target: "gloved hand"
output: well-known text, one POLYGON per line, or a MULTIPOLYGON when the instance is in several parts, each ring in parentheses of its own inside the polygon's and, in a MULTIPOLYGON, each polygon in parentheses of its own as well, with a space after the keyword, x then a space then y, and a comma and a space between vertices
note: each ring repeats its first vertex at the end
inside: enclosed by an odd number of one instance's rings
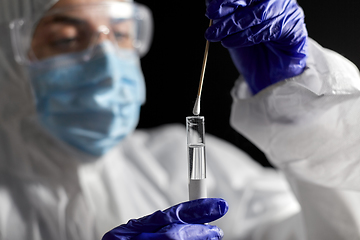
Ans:
POLYGON ((207 29, 205 36, 208 40, 214 42, 221 41, 222 45, 228 48, 233 61, 239 72, 242 73, 251 90, 255 94, 270 85, 282 80, 301 74, 304 70, 306 66, 307 48, 307 31, 304 22, 304 14, 302 10, 295 0, 207 0, 207 7, 206 16, 213 20, 213 25, 207 29))
POLYGON ((115 228, 104 235, 102 240, 135 240, 145 239, 149 240, 153 239, 160 240, 164 239, 183 240, 223 239, 223 232, 218 227, 204 224, 220 218, 225 215, 228 209, 228 204, 224 200, 216 198, 208 198, 204 199, 200 199, 178 204, 163 211, 157 211, 152 214, 139 219, 131 220, 126 224, 121 225, 115 228))

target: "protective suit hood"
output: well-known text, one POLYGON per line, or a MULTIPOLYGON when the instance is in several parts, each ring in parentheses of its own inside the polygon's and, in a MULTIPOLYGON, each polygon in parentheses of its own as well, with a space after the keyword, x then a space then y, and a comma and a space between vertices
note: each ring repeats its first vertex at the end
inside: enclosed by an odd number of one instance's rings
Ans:
POLYGON ((38 17, 40 16, 58 1, 59 0, 3 0, 0 4, 0 23, 8 22, 14 19, 21 18, 30 18, 38 17))
POLYGON ((14 124, 26 116, 32 115, 35 111, 35 110, 29 84, 23 67, 15 62, 10 35, 9 23, 14 19, 25 18, 38 18, 46 11, 58 1, 56 0, 4 0, 0 2, 0 30, 2 33, 0 40, 0 124, 3 126, 9 123, 14 124))

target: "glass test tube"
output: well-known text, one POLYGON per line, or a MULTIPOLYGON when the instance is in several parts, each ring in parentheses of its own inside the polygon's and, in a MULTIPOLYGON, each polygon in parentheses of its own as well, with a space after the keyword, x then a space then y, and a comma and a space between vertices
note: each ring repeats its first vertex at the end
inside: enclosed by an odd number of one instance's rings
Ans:
POLYGON ((192 200, 207 197, 206 184, 206 165, 205 142, 204 138, 205 134, 204 116, 191 116, 186 118, 187 138, 187 142, 189 174, 189 200, 192 200))

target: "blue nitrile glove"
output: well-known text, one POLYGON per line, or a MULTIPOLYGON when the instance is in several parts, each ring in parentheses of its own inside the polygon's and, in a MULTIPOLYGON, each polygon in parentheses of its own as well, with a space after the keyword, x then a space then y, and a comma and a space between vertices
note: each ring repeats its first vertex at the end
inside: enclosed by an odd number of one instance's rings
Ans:
POLYGON ((307 32, 304 21, 304 14, 301 8, 295 0, 207 0, 207 7, 206 16, 213 20, 213 25, 207 29, 205 36, 208 40, 213 42, 220 41, 224 47, 228 48, 233 61, 239 72, 242 73, 251 90, 255 94, 270 85, 285 79, 301 74, 304 70, 306 65, 307 49, 307 32))
POLYGON ((220 218, 225 215, 228 209, 228 203, 222 199, 214 198, 205 198, 182 203, 171 207, 163 211, 157 211, 152 214, 139 219, 131 220, 126 224, 121 225, 115 228, 104 235, 102 240, 130 240, 151 239, 162 240, 168 239, 177 240, 186 240, 222 239, 224 233, 218 227, 204 224, 220 218))

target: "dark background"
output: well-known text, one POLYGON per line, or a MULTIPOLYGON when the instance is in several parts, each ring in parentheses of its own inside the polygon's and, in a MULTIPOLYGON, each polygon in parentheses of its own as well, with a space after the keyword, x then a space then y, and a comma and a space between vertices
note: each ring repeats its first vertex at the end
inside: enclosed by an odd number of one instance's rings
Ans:
MULTIPOLYGON (((204 33, 210 21, 205 17, 205 1, 148 1, 142 0, 137 2, 147 5, 152 10, 154 18, 154 34, 153 43, 149 53, 142 60, 142 65, 147 87, 147 102, 142 108, 141 116, 138 128, 150 128, 169 123, 185 123, 185 117, 191 115, 197 92, 206 40, 204 38, 204 33)), ((205 116, 206 122, 206 132, 226 140, 232 143, 245 151, 256 160, 265 166, 269 166, 267 159, 255 146, 231 128, 229 124, 230 109, 232 100, 230 95, 230 91, 239 74, 233 65, 226 49, 222 47, 220 43, 211 43, 210 48, 201 101, 201 115, 205 116)), ((359 67, 360 63, 360 47, 358 43, 360 30, 360 17, 359 13, 360 1, 310 0, 298 0, 299 5, 304 9, 306 18, 305 20, 310 37, 314 39, 323 46, 336 51, 351 60, 359 67)))

